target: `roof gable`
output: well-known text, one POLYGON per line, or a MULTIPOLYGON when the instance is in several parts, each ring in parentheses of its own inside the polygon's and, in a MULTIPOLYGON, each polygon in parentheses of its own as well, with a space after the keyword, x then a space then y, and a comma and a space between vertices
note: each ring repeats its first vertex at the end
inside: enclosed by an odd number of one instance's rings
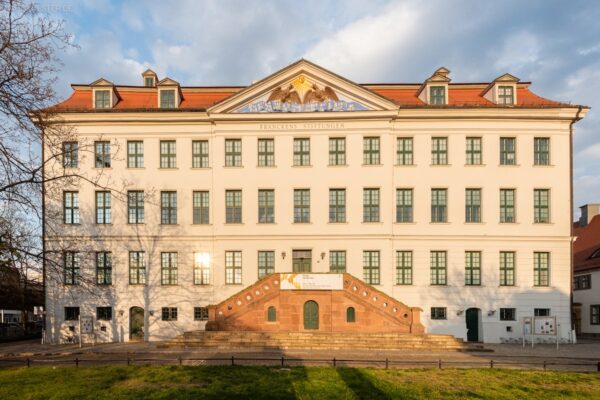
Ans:
POLYGON ((396 110, 397 106, 390 100, 372 91, 303 59, 259 81, 227 99, 212 106, 208 111, 212 113, 266 113, 289 112, 343 111, 396 110))
POLYGON ((96 87, 100 86, 109 87, 114 87, 114 84, 111 82, 103 78, 100 78, 90 84, 91 87, 96 87))

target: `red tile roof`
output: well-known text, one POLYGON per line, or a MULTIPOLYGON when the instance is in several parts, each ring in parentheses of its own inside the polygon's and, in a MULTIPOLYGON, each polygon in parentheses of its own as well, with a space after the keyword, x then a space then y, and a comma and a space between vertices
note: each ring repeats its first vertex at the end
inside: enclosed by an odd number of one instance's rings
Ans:
MULTIPOLYGON (((188 110, 204 110, 218 102, 244 89, 244 87, 210 88, 191 88, 181 87, 182 99, 179 109, 188 110)), ((151 88, 131 86, 120 86, 116 85, 115 90, 119 99, 113 110, 145 110, 158 109, 157 90, 151 88)), ((451 83, 449 86, 448 105, 442 107, 499 107, 497 105, 484 98, 482 94, 486 84, 469 84, 451 83)), ((391 84, 387 85, 368 84, 362 86, 390 100, 401 107, 440 107, 427 105, 417 97, 418 85, 391 84)), ((80 85, 74 85, 74 92, 69 98, 55 106, 59 111, 93 111, 92 92, 90 86, 80 85)), ((526 84, 520 84, 517 90, 517 107, 573 107, 572 105, 545 99, 531 92, 526 84)))
POLYGON ((574 250, 574 271, 577 272, 586 271, 591 269, 600 268, 600 258, 589 259, 593 252, 600 249, 600 215, 596 215, 590 222, 589 224, 583 227, 574 227, 574 234, 577 238, 574 243, 573 252, 574 250))

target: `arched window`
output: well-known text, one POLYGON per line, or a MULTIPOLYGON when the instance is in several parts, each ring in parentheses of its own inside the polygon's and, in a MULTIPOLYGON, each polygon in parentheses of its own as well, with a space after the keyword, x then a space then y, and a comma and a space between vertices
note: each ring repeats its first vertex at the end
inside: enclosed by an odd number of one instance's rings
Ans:
POLYGON ((346 313, 346 321, 349 323, 354 323, 356 319, 354 307, 348 307, 346 313))
POLYGON ((277 318, 276 315, 276 309, 274 306, 270 306, 268 309, 267 314, 267 318, 268 322, 275 322, 277 318))

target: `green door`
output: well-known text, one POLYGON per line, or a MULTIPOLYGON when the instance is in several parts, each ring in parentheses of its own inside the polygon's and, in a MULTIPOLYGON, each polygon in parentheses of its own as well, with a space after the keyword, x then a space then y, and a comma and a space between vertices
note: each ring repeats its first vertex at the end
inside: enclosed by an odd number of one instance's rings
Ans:
POLYGON ((319 314, 318 305, 315 301, 307 301, 304 305, 304 329, 308 329, 319 330, 319 314))
POLYGON ((475 342, 479 341, 479 309, 475 308, 470 308, 466 310, 466 318, 467 336, 467 340, 471 342, 475 342))
POLYGON ((130 310, 130 340, 144 340, 144 309, 140 307, 132 307, 130 310))
POLYGON ((293 250, 293 273, 310 273, 312 268, 311 269, 312 259, 312 250, 293 250))

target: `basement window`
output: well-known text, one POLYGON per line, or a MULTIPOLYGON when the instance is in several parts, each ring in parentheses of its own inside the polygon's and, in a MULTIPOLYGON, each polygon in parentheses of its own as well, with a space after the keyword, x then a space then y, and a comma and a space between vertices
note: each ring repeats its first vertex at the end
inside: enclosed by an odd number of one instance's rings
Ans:
POLYGON ((431 310, 431 319, 434 320, 446 320, 447 318, 446 307, 432 307, 431 310))
POLYGON ((208 308, 206 307, 194 307, 194 320, 197 321, 204 321, 208 320, 208 308))
POLYGON ((353 307, 348 307, 346 313, 346 322, 349 323, 354 323, 356 320, 355 312, 355 308, 353 307))
POLYGON ((274 306, 270 306, 267 311, 267 321, 270 322, 276 322, 277 319, 276 314, 276 309, 274 306))

